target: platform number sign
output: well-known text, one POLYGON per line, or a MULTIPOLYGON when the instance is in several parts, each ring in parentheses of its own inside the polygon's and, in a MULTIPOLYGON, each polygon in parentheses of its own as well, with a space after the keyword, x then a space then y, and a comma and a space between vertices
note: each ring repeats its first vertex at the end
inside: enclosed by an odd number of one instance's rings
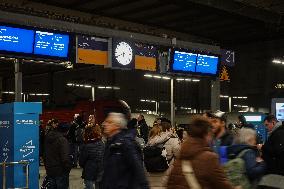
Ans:
POLYGON ((235 66, 235 52, 231 50, 227 50, 221 49, 221 55, 222 53, 221 60, 221 64, 227 66, 231 67, 235 66))

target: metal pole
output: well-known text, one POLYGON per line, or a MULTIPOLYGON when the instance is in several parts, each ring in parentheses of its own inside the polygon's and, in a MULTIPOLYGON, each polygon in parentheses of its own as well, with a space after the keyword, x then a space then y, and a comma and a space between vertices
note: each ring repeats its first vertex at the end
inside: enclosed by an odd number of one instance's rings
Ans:
POLYGON ((156 100, 155 105, 156 105, 155 112, 157 116, 158 114, 158 102, 156 100))
POLYGON ((2 164, 3 168, 2 166, 3 170, 2 173, 3 171, 2 175, 3 173, 3 182, 2 180, 3 184, 3 187, 2 185, 3 189, 6 189, 6 166, 5 162, 2 164))
POLYGON ((29 164, 27 164, 26 167, 26 188, 28 189, 29 187, 29 164))
POLYGON ((95 99, 95 88, 96 87, 92 86, 92 100, 94 103, 95 99))
POLYGON ((15 86, 15 102, 21 102, 22 100, 22 73, 20 69, 21 63, 18 59, 15 59, 15 86))
POLYGON ((220 80, 218 79, 215 81, 211 81, 211 110, 213 111, 220 110, 220 80))
POLYGON ((175 112, 174 101, 174 78, 171 78, 171 122, 173 127, 174 125, 174 116, 175 112))
POLYGON ((232 97, 229 97, 229 112, 232 112, 232 97))

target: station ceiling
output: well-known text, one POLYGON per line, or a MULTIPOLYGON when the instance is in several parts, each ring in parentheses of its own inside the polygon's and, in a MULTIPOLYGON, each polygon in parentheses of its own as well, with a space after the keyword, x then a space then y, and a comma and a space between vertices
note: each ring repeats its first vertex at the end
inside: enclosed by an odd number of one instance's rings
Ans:
MULTIPOLYGON (((94 15, 94 18, 97 19, 101 16, 145 25, 155 27, 161 28, 201 37, 205 39, 209 39, 222 45, 223 44, 229 45, 257 41, 283 38, 284 34, 284 23, 283 19, 284 7, 284 0, 173 0, 90 0, 51 0, 47 1, 41 0, 12 0, 7 3, 6 9, 9 10, 9 3, 16 2, 21 2, 21 5, 30 6, 34 3, 51 5, 52 6, 94 15)), ((32 14, 33 9, 26 9, 26 14, 32 14)), ((52 12, 52 10, 47 11, 52 12)))

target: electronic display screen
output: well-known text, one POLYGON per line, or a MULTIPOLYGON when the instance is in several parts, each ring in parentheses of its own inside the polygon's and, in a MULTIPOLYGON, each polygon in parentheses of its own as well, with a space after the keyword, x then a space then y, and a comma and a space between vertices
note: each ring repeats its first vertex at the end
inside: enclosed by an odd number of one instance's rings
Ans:
POLYGON ((34 54, 39 55, 45 55, 49 56, 65 58, 68 56, 69 44, 69 35, 58 34, 49 32, 37 31, 36 30, 35 37, 34 50, 34 54))
POLYGON ((173 61, 172 70, 175 71, 193 72, 195 72, 196 63, 197 55, 198 54, 188 52, 184 52, 175 50, 174 53, 173 57, 173 61))
POLYGON ((284 103, 276 103, 276 118, 279 120, 284 120, 284 103))
POLYGON ((198 54, 196 66, 196 72, 200 73, 211 74, 217 74, 218 69, 218 65, 219 59, 217 56, 207 55, 198 54))
POLYGON ((23 29, 10 27, 4 26, 0 26, 0 50, 13 52, 24 53, 32 53, 33 51, 34 35, 34 31, 32 30, 23 29))
POLYGON ((255 116, 247 115, 249 116, 244 116, 247 122, 262 122, 262 116, 260 115, 253 115, 255 116))

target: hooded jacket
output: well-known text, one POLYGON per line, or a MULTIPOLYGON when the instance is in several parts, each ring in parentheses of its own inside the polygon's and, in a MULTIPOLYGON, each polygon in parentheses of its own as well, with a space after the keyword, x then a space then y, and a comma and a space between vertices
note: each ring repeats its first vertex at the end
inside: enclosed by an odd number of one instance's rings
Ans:
POLYGON ((200 185, 204 189, 233 189, 233 187, 226 177, 224 172, 219 163, 218 155, 213 152, 212 151, 207 143, 204 139, 198 138, 188 137, 182 145, 181 152, 179 158, 175 161, 174 166, 169 178, 168 183, 168 189, 190 189, 187 183, 186 179, 183 174, 181 164, 183 160, 188 160, 191 162, 194 173, 196 178, 200 185))
POLYGON ((262 162, 257 162, 256 159, 258 156, 258 152, 256 148, 255 147, 244 144, 237 144, 235 145, 229 146, 227 149, 227 151, 229 159, 233 159, 237 157, 243 150, 247 150, 243 156, 241 157, 244 161, 245 162, 246 172, 247 176, 251 183, 254 183, 255 181, 259 181, 261 177, 265 174, 266 168, 264 161, 262 162))
POLYGON ((45 146, 44 161, 47 175, 53 177, 59 177, 64 175, 69 174, 70 171, 72 167, 71 159, 69 155, 69 147, 68 140, 64 137, 63 133, 59 132, 56 128, 55 130, 51 130, 46 136, 45 141, 45 146))

